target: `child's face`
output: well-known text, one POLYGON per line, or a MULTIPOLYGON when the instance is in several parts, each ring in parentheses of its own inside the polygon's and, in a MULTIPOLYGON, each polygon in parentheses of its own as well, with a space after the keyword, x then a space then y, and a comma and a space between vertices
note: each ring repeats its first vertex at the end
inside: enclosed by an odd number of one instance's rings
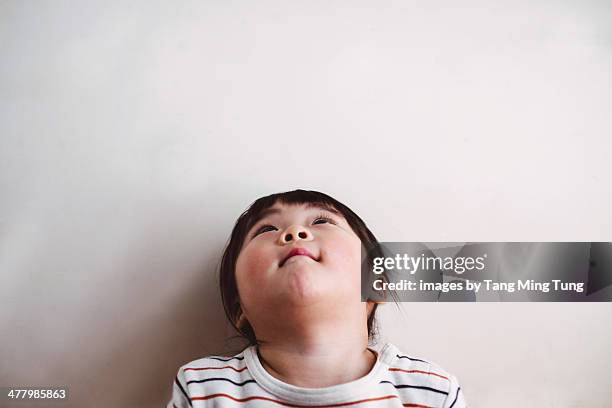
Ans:
POLYGON ((360 300, 360 276, 361 242, 342 215, 321 208, 304 205, 288 205, 277 203, 270 210, 275 211, 259 220, 247 234, 236 264, 236 279, 242 308, 249 322, 256 328, 258 320, 271 316, 281 316, 293 307, 317 305, 326 306, 332 314, 334 309, 341 309, 346 306, 364 308, 360 300), (305 248, 315 259, 305 255, 292 256, 283 262, 293 248, 305 248), (331 222, 320 217, 330 217, 331 222))

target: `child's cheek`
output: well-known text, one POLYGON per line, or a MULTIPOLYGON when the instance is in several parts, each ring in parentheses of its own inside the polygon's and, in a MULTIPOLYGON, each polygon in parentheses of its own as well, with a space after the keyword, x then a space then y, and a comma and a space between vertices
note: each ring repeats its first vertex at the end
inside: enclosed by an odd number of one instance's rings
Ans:
POLYGON ((243 287, 238 289, 248 290, 254 288, 260 287, 266 283, 268 277, 274 268, 276 260, 272 256, 261 251, 249 250, 241 254, 236 265, 236 276, 239 286, 243 287))
POLYGON ((357 238, 349 240, 344 239, 343 241, 338 240, 328 246, 327 255, 330 266, 340 275, 346 279, 356 276, 358 280, 360 276, 361 245, 361 241, 357 238))

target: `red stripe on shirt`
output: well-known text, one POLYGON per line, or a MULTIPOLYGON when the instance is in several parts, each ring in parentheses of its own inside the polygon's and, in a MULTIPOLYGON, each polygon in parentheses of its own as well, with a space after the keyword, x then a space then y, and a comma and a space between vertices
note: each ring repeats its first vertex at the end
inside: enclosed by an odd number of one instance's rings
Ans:
POLYGON ((241 372, 247 369, 247 367, 246 366, 242 368, 238 369, 234 367, 230 366, 224 366, 222 367, 211 367, 191 368, 185 368, 184 371, 192 370, 196 371, 203 370, 217 370, 229 368, 237 372, 241 372))
POLYGON ((424 374, 433 375, 444 379, 449 380, 448 378, 439 374, 433 373, 435 372, 430 372, 418 370, 406 370, 398 368, 389 368, 389 371, 397 371, 409 373, 420 373, 424 374))
MULTIPOLYGON (((196 397, 192 397, 191 400, 206 400, 221 397, 228 398, 236 402, 247 402, 253 400, 264 400, 288 407, 301 408, 329 408, 347 406, 359 404, 366 402, 370 402, 391 399, 400 397, 395 395, 391 395, 354 401, 347 402, 328 405, 297 405, 266 397, 260 396, 255 396, 243 398, 237 398, 227 394, 220 393, 206 396, 196 397)), ((413 405, 403 405, 409 407, 414 407, 431 408, 426 406, 411 404, 413 405)))

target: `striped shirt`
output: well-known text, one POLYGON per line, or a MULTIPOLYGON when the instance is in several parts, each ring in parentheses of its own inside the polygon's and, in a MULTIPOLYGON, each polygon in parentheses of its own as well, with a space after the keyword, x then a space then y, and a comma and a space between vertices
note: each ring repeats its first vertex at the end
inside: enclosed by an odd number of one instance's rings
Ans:
POLYGON ((407 356, 390 343, 386 343, 377 354, 377 361, 368 374, 354 381, 323 388, 302 388, 283 382, 269 374, 262 365, 258 357, 256 346, 251 346, 231 358, 214 356, 197 359, 180 367, 173 386, 172 398, 166 408, 238 407, 271 408, 294 407, 350 407, 360 408, 403 407, 426 408, 430 407, 455 408, 466 408, 466 403, 456 377, 431 362, 407 356))

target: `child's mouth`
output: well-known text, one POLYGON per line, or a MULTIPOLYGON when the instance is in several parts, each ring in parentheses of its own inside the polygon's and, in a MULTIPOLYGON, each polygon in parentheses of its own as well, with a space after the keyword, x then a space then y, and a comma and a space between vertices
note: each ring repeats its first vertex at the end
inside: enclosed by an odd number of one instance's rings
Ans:
POLYGON ((295 256, 306 256, 318 262, 318 261, 309 251, 304 248, 293 248, 281 262, 279 265, 279 268, 283 266, 287 260, 295 256))

